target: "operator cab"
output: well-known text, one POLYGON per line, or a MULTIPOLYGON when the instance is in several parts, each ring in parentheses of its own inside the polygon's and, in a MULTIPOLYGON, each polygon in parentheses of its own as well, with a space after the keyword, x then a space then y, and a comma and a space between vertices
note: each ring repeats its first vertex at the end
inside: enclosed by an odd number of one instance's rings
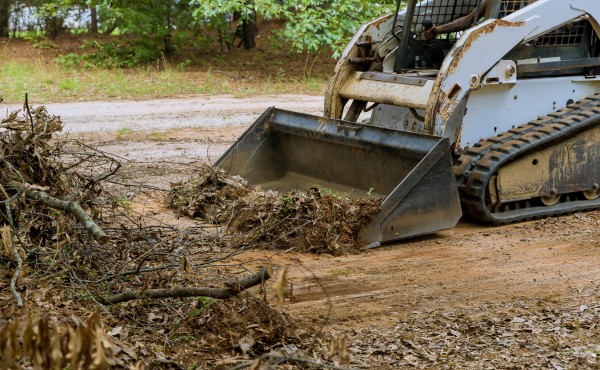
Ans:
MULTIPOLYGON (((443 33, 428 41, 423 35, 427 29, 466 17, 478 7, 484 0, 435 0, 433 1, 410 1, 405 12, 397 14, 396 21, 402 21, 400 25, 395 26, 391 36, 399 41, 398 47, 386 55, 378 66, 370 66, 371 70, 387 73, 393 73, 425 75, 436 75, 445 57, 462 35, 463 31, 443 33), (405 27, 411 31, 405 35, 402 31, 405 27), (423 72, 429 70, 428 74, 423 72), (413 6, 414 10, 409 9, 413 6)), ((581 67, 575 68, 565 63, 557 69, 541 68, 531 65, 553 62, 588 58, 597 55, 595 38, 589 21, 582 19, 562 26, 540 37, 518 46, 502 59, 512 60, 518 65, 520 78, 556 75, 570 75, 590 72, 581 67)), ((481 14, 475 14, 470 22, 465 24, 465 29, 470 28, 487 19, 501 19, 535 2, 537 0, 488 0, 487 6, 481 14)))
MULTIPOLYGON (((488 0, 485 7, 480 6, 484 0, 409 0, 406 9, 400 9, 401 0, 397 1, 396 14, 389 19, 393 24, 388 32, 379 36, 364 35, 356 43, 356 56, 348 58, 347 62, 357 76, 341 86, 339 93, 328 100, 333 103, 325 107, 329 116, 355 122, 364 122, 402 130, 421 132, 424 120, 424 108, 427 104, 432 85, 444 60, 457 41, 465 31, 488 19, 501 19, 535 2, 537 0, 488 0), (459 20, 469 18, 463 29, 439 34, 433 38, 424 37, 425 30, 459 20)), ((517 46, 501 59, 515 64, 518 79, 552 76, 593 76, 600 63, 597 37, 588 19, 578 19, 517 46)), ((490 74, 484 82, 494 83, 494 77, 490 74)))

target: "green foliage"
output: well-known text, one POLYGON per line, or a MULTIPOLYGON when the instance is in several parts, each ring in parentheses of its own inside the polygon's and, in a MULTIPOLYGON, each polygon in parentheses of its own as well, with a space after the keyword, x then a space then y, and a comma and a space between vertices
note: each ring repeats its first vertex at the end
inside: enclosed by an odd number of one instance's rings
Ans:
POLYGON ((81 1, 73 0, 55 0, 51 1, 45 1, 41 2, 38 7, 38 11, 42 17, 62 17, 66 11, 70 8, 77 5, 82 5, 81 1))
POLYGON ((232 14, 236 12, 240 14, 241 19, 247 19, 252 17, 256 11, 268 17, 275 15, 277 7, 274 5, 279 1, 277 0, 206 0, 191 0, 191 4, 194 8, 193 15, 198 19, 205 19, 209 18, 214 19, 224 19, 226 14, 232 14))
POLYGON ((39 33, 32 32, 22 35, 23 39, 30 43, 34 48, 43 49, 47 49, 54 48, 56 47, 54 43, 49 40, 43 35, 39 33))
POLYGON ((128 1, 123 0, 107 2, 99 6, 99 17, 104 20, 105 31, 124 35, 128 34, 135 35, 138 46, 152 51, 161 46, 163 53, 171 53, 175 51, 171 42, 171 37, 173 33, 190 29, 194 20, 191 9, 187 1, 172 0, 152 1, 152 2, 140 0, 128 1))
POLYGON ((128 68, 157 59, 161 55, 159 50, 152 49, 152 45, 148 45, 141 43, 114 42, 101 44, 95 41, 83 44, 82 49, 90 49, 93 51, 80 54, 73 53, 59 56, 53 61, 67 68, 76 67, 94 68, 94 67, 107 69, 118 68, 128 68))
MULTIPOLYGON (((231 45, 233 33, 231 18, 234 14, 244 21, 255 17, 285 20, 284 26, 270 42, 283 44, 298 52, 313 52, 324 46, 331 47, 336 58, 361 24, 394 10, 393 0, 373 2, 365 0, 155 0, 55 0, 51 1, 33 0, 29 4, 34 8, 38 24, 42 24, 48 35, 55 36, 57 32, 65 32, 63 23, 71 10, 96 6, 100 33, 123 36, 128 41, 105 44, 88 45, 91 50, 79 56, 67 55, 57 58, 57 62, 65 66, 76 66, 110 68, 130 67, 158 59, 163 55, 175 54, 186 50, 205 50, 214 46, 216 40, 231 45)), ((31 40, 37 47, 44 48, 52 47, 52 43, 36 35, 31 35, 31 40)), ((69 32, 86 32, 80 28, 69 32)))
POLYGON ((204 297, 202 296, 197 298, 197 301, 196 308, 192 310, 188 313, 188 317, 192 318, 198 316, 204 312, 217 302, 217 300, 209 297, 204 297))
POLYGON ((340 199, 344 199, 350 197, 351 193, 349 192, 343 192, 337 191, 333 189, 319 185, 315 186, 321 196, 325 197, 326 196, 332 196, 333 198, 340 199))
POLYGON ((281 34, 289 41, 295 50, 313 52, 324 46, 331 46, 334 52, 334 56, 338 57, 350 38, 363 23, 390 12, 392 8, 391 1, 386 4, 369 2, 362 0, 334 0, 326 2, 311 0, 300 0, 289 4, 286 1, 277 14, 287 20, 281 34))
POLYGON ((364 0, 256 0, 252 1, 244 0, 192 0, 191 3, 195 6, 194 15, 197 19, 222 16, 226 13, 240 12, 242 18, 251 16, 254 11, 266 18, 278 18, 286 21, 280 35, 284 41, 290 44, 293 49, 300 52, 306 51, 313 52, 324 46, 330 46, 333 50, 336 57, 340 54, 352 35, 357 31, 358 27, 369 20, 391 12, 393 8, 393 1, 389 0, 375 3, 364 0))
POLYGON ((80 66, 83 60, 83 56, 78 54, 71 53, 69 54, 61 55, 55 58, 54 59, 53 61, 67 68, 78 67, 80 66))

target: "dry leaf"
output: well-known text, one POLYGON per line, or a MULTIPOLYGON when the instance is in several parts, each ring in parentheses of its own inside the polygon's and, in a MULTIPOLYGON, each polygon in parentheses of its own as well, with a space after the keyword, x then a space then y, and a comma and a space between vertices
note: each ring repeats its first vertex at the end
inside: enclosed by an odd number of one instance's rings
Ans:
POLYGON ((289 294, 289 283, 287 279, 287 268, 283 268, 279 273, 275 283, 274 283, 272 288, 274 292, 276 298, 279 302, 283 302, 289 294))
POLYGON ((5 255, 9 258, 14 258, 12 247, 12 233, 11 228, 7 225, 5 225, 0 228, 0 231, 5 255))
POLYGON ((181 264, 181 271, 186 272, 191 272, 193 269, 186 256, 183 256, 181 264))
POLYGON ((119 326, 115 327, 107 333, 110 336, 119 336, 123 329, 123 327, 122 326, 119 326))

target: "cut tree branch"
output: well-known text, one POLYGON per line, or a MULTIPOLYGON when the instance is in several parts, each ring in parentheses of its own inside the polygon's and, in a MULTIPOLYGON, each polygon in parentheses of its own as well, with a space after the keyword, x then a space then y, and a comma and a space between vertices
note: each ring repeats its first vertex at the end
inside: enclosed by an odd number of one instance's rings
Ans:
POLYGON ((5 185, 11 188, 15 189, 16 191, 24 193, 26 198, 37 201, 49 207, 63 211, 71 214, 82 224, 89 234, 93 236, 95 240, 102 244, 106 243, 110 238, 81 207, 80 205, 73 201, 66 201, 55 198, 43 191, 33 189, 29 184, 12 181, 5 185))
POLYGON ((230 284, 225 288, 214 288, 206 287, 202 288, 188 287, 182 287, 128 291, 105 298, 97 297, 100 302, 104 304, 115 304, 137 299, 160 298, 169 298, 174 297, 178 298, 193 297, 205 297, 217 299, 227 299, 245 290, 262 283, 270 278, 272 271, 270 267, 264 266, 259 272, 240 280, 236 283, 230 284))
POLYGON ((1 231, 2 237, 1 235, 2 242, 6 247, 10 245, 13 253, 17 262, 17 266, 14 274, 10 282, 10 288, 17 302, 18 307, 23 307, 23 301, 20 295, 17 290, 16 285, 22 271, 22 259, 17 248, 16 244, 14 243, 13 236, 14 221, 12 217, 10 206, 10 198, 3 187, 0 188, 6 199, 4 203, 6 211, 6 216, 9 222, 9 226, 4 226, 1 231))

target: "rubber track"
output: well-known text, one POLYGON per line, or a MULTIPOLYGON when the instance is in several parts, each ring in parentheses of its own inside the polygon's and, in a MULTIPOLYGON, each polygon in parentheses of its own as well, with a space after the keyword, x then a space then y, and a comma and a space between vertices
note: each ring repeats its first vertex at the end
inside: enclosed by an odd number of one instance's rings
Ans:
POLYGON ((489 181, 493 174, 504 164, 522 155, 533 151, 538 148, 547 146, 559 142, 600 123, 600 94, 596 94, 570 105, 565 108, 517 127, 474 145, 461 155, 454 167, 455 174, 464 213, 481 222, 497 225, 585 210, 600 208, 600 198, 595 200, 578 200, 561 202, 553 206, 537 206, 501 212, 490 212, 486 203, 486 193, 489 181))

